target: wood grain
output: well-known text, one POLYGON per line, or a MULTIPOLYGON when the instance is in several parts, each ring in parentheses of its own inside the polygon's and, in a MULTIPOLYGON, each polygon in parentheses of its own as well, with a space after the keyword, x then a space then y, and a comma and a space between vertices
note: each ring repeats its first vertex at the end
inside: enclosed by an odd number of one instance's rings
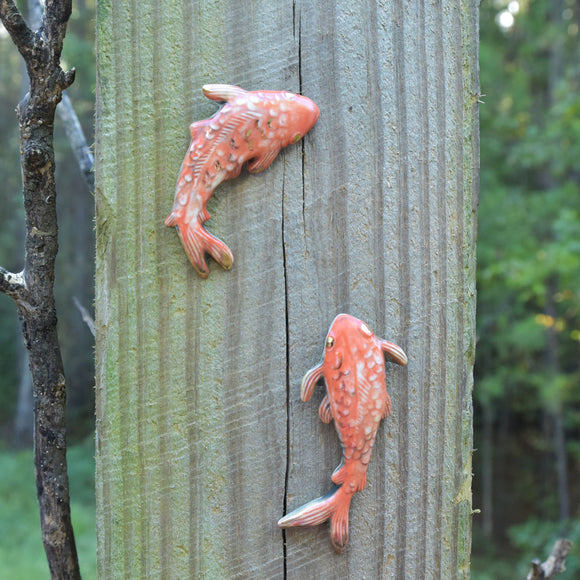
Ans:
POLYGON ((97 473, 99 573, 100 577, 224 578, 468 578, 471 508, 471 375, 474 345, 475 202, 477 193, 477 9, 475 1, 407 2, 297 2, 101 0, 98 13, 97 218, 97 473), (321 120, 301 144, 286 149, 264 174, 242 176, 219 187, 210 203, 208 229, 226 242, 234 253, 235 267, 227 273, 211 262, 209 279, 201 280, 193 271, 174 232, 162 224, 172 205, 176 176, 188 142, 188 124, 214 113, 215 105, 202 97, 202 84, 222 81, 253 89, 290 89, 312 98, 321 107, 321 120), (345 556, 333 553, 326 527, 280 531, 275 523, 285 512, 328 491, 341 452, 334 428, 320 422, 317 411, 321 388, 307 405, 298 399, 301 376, 321 358, 324 337, 334 316, 342 310, 363 319, 381 336, 402 345, 411 360, 407 369, 388 367, 388 385, 395 411, 379 430, 365 490, 355 497, 351 510, 351 539, 345 556))

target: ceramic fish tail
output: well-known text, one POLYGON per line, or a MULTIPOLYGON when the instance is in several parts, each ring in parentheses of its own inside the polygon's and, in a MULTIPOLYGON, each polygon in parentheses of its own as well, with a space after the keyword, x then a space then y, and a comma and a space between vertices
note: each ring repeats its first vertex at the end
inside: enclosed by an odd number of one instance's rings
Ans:
POLYGON ((336 551, 343 552, 348 540, 348 518, 350 503, 354 494, 366 487, 366 474, 380 421, 391 413, 391 401, 386 389, 385 363, 384 356, 397 364, 407 365, 407 357, 400 347, 375 336, 366 324, 350 315, 340 314, 334 320, 327 336, 323 361, 305 374, 301 388, 301 397, 305 402, 309 400, 319 380, 324 377, 327 392, 319 407, 319 415, 322 422, 329 423, 333 420, 343 449, 343 460, 331 477, 336 487, 328 494, 310 502, 288 514, 277 523, 281 528, 318 525, 329 519, 331 540, 336 551))
POLYGON ((179 173, 173 209, 165 221, 166 226, 176 227, 183 246, 194 268, 204 278, 210 274, 205 257, 207 253, 226 270, 233 266, 233 256, 226 244, 205 230, 202 224, 210 218, 206 205, 214 191, 222 182, 237 177, 246 161, 249 172, 256 173, 265 170, 274 160, 282 148, 298 141, 311 129, 318 119, 320 113, 316 104, 306 97, 283 91, 261 91, 249 92, 235 86, 212 84, 203 86, 205 97, 226 103, 212 118, 193 123, 190 127, 192 139, 179 173))

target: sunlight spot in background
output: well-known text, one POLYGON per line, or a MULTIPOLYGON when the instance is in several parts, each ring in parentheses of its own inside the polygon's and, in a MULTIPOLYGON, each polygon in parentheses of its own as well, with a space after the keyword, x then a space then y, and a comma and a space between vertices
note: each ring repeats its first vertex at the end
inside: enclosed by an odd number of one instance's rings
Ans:
POLYGON ((520 12, 520 0, 495 0, 494 5, 499 9, 501 9, 496 16, 496 24, 505 31, 507 31, 512 28, 515 22, 514 16, 520 12))
POLYGON ((497 24, 503 29, 506 30, 510 29, 514 24, 515 19, 512 13, 508 10, 503 10, 497 14, 496 19, 497 24))
POLYGON ((4 38, 9 36, 8 31, 7 31, 2 23, 0 23, 0 38, 4 38))

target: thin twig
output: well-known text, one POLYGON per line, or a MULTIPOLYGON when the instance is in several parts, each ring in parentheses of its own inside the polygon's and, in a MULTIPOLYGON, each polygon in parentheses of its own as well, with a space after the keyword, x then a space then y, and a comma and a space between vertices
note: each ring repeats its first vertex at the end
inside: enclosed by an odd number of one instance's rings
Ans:
POLYGON ((33 47, 34 41, 34 34, 28 26, 13 0, 2 0, 0 3, 0 18, 6 29, 10 35, 13 41, 25 60, 29 57, 33 47))
POLYGON ((0 268, 0 291, 6 294, 15 300, 18 304, 24 300, 26 288, 25 280, 23 272, 17 273, 13 273, 1 267, 0 268))
POLYGON ((82 319, 88 327, 94 338, 95 336, 95 325, 94 320, 91 316, 88 311, 81 303, 75 295, 73 301, 76 307, 79 311, 81 315, 82 319))
POLYGON ((62 101, 57 108, 57 113, 64 126, 64 128, 80 170, 90 192, 94 194, 94 157, 90 147, 87 142, 84 132, 72 103, 67 94, 63 93, 62 101))

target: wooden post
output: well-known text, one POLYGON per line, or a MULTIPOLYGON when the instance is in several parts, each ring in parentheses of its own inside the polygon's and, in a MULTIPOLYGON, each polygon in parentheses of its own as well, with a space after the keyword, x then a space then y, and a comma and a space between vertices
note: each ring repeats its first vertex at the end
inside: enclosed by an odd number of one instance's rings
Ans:
POLYGON ((475 269, 475 213, 477 190, 478 21, 476 1, 405 2, 283 1, 100 0, 98 10, 97 215, 97 472, 99 575, 104 578, 468 578, 471 528, 472 370, 474 347, 475 269), (217 107, 202 96, 201 85, 210 82, 237 84, 247 89, 287 89, 305 94, 319 105, 322 118, 302 143, 285 149, 264 174, 242 176, 219 187, 210 203, 208 229, 227 243, 236 257, 233 269, 226 273, 211 261, 209 279, 201 280, 189 264, 174 231, 162 225, 172 206, 176 176, 189 141, 188 124, 211 115, 217 107), (345 555, 334 554, 326 526, 280 531, 275 522, 286 512, 330 490, 330 475, 341 459, 334 426, 321 423, 317 414, 322 388, 307 405, 298 399, 301 376, 320 359, 328 326, 338 312, 348 312, 366 321, 376 333, 401 345, 409 356, 408 368, 388 367, 388 387, 395 411, 380 427, 368 475, 368 487, 354 498, 350 515, 351 538, 345 555))

